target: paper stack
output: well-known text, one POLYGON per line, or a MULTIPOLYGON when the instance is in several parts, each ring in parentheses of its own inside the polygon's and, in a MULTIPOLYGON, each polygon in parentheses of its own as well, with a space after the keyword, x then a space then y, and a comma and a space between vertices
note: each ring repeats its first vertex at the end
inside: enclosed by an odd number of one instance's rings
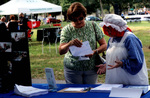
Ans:
POLYGON ((148 85, 138 85, 140 86, 132 85, 127 85, 129 86, 125 86, 125 88, 131 88, 138 89, 142 89, 142 93, 145 94, 150 90, 150 86, 148 85))
POLYGON ((31 86, 24 86, 15 84, 14 91, 14 93, 25 97, 29 97, 41 95, 49 93, 48 92, 48 90, 47 89, 43 89, 35 88, 31 86))
POLYGON ((122 88, 123 86, 123 84, 101 84, 101 85, 94 88, 89 91, 92 92, 110 92, 112 88, 122 88))

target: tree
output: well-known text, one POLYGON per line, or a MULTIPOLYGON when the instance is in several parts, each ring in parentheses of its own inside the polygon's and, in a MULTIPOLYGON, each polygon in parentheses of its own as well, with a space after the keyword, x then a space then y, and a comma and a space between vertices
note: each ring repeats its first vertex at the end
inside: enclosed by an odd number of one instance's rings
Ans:
POLYGON ((67 10, 71 4, 72 3, 67 0, 60 0, 60 4, 62 7, 62 13, 64 16, 64 21, 68 20, 67 19, 67 15, 66 17, 67 11, 67 10))
POLYGON ((89 14, 90 14, 94 12, 96 12, 97 9, 100 9, 101 11, 101 16, 103 12, 103 9, 109 10, 108 11, 110 14, 110 8, 112 5, 114 9, 114 13, 120 15, 121 15, 122 11, 128 11, 128 3, 130 7, 134 7, 134 4, 138 5, 135 7, 139 7, 139 6, 143 7, 145 5, 146 7, 150 7, 150 4, 146 2, 149 2, 150 0, 44 0, 55 4, 61 5, 62 7, 62 13, 64 16, 65 20, 67 20, 66 13, 67 15, 67 11, 69 7, 72 4, 70 3, 76 2, 80 2, 86 7, 88 15, 89 14))
POLYGON ((134 5, 133 3, 134 7, 136 5, 137 8, 143 8, 145 5, 146 8, 150 8, 150 2, 149 4, 150 0, 134 0, 134 5))
POLYGON ((96 12, 96 11, 99 7, 100 9, 99 0, 60 0, 58 1, 60 2, 56 2, 59 0, 57 0, 54 2, 54 0, 44 0, 55 4, 57 3, 57 4, 62 6, 62 13, 64 16, 64 20, 67 20, 66 13, 67 15, 67 11, 70 5, 74 2, 79 2, 83 4, 86 8, 87 9, 87 13, 90 14, 94 12, 96 12))
POLYGON ((114 13, 120 15, 121 15, 121 14, 123 10, 127 10, 128 9, 127 5, 129 4, 127 3, 133 4, 133 1, 135 0, 103 0, 101 1, 105 4, 111 4, 112 5, 114 9, 114 13))
POLYGON ((103 9, 102 2, 103 1, 99 0, 101 9, 102 19, 104 16, 103 9))

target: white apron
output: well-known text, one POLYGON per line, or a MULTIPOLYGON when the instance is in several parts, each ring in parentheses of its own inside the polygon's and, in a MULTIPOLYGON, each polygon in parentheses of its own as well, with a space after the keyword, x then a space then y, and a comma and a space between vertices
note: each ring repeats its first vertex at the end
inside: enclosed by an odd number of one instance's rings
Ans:
POLYGON ((132 75, 126 71, 122 68, 120 67, 108 70, 107 69, 108 68, 110 67, 107 65, 116 65, 115 62, 115 61, 125 59, 127 58, 128 54, 127 50, 124 45, 124 42, 126 38, 129 34, 134 34, 130 32, 126 32, 119 43, 115 43, 115 42, 112 43, 113 38, 110 39, 109 43, 110 45, 106 52, 106 75, 105 83, 114 84, 118 84, 135 85, 147 85, 149 84, 148 77, 147 69, 145 61, 145 57, 144 60, 142 68, 137 74, 133 75, 132 75))

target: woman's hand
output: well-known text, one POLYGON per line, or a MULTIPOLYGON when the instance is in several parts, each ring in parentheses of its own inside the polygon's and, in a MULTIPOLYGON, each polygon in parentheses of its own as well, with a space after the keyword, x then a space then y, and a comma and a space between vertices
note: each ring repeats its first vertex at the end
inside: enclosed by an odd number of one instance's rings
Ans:
POLYGON ((69 46, 73 46, 73 45, 77 47, 81 47, 82 45, 82 41, 81 41, 76 38, 77 39, 72 40, 69 42, 69 46))
POLYGON ((73 46, 81 47, 82 46, 82 42, 77 39, 73 39, 75 40, 71 40, 71 41, 67 43, 63 43, 59 45, 59 51, 60 55, 67 53, 69 51, 69 47, 75 45, 73 46))
POLYGON ((92 54, 88 54, 84 56, 87 57, 91 58, 96 52, 96 49, 95 51, 94 49, 92 54))
POLYGON ((106 72, 106 64, 102 64, 95 66, 98 67, 97 74, 102 75, 100 74, 105 74, 106 72))
POLYGON ((67 43, 63 43, 59 45, 59 51, 60 55, 62 55, 68 52, 69 51, 69 47, 75 45, 73 46, 80 47, 82 46, 82 42, 77 39, 73 39, 75 40, 71 40, 71 41, 67 43))
POLYGON ((111 68, 108 68, 108 70, 119 67, 122 67, 123 66, 123 62, 121 61, 115 61, 116 65, 107 65, 111 68))

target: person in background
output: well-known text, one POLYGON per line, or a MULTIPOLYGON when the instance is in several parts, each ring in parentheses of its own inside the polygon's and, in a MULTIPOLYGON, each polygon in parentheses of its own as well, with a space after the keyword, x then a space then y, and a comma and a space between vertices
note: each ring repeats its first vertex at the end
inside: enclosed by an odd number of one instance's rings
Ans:
POLYGON ((31 40, 31 36, 29 31, 28 33, 29 28, 27 23, 29 20, 27 17, 26 19, 23 13, 20 13, 19 16, 19 22, 20 30, 22 30, 26 32, 27 32, 27 36, 29 40, 31 40))
POLYGON ((122 12, 121 16, 124 20, 125 19, 124 14, 122 12))
POLYGON ((75 2, 71 4, 67 12, 67 16, 70 21, 71 19, 71 23, 64 27, 61 32, 60 42, 59 51, 60 55, 61 55, 65 54, 64 61, 64 70, 65 80, 67 84, 95 84, 97 81, 97 72, 93 69, 95 69, 95 61, 94 56, 95 58, 95 52, 100 53, 106 50, 107 46, 107 44, 104 38, 104 35, 102 31, 99 27, 94 21, 92 26, 92 22, 88 21, 85 21, 85 18, 87 14, 87 10, 86 9, 82 4, 78 2, 75 2), (93 53, 85 56, 90 57, 90 60, 79 60, 79 57, 73 56, 69 50, 69 47, 72 46, 81 47, 82 45, 82 41, 89 41, 89 43, 93 51, 93 53), (94 25, 97 32, 97 36, 98 42, 100 45, 101 46, 96 49, 95 50, 96 43, 95 32, 93 26, 94 25))
POLYGON ((121 16, 114 14, 109 14, 104 17, 103 22, 100 23, 101 28, 102 27, 105 34, 106 35, 110 37, 109 42, 108 40, 108 45, 106 53, 106 64, 102 65, 99 65, 99 74, 104 73, 106 70, 106 74, 105 83, 114 84, 136 85, 149 85, 147 69, 144 54, 142 48, 142 44, 140 40, 136 36, 127 25, 127 22, 121 18, 121 16))
POLYGON ((10 41, 10 33, 8 32, 5 20, 6 20, 5 16, 2 16, 0 22, 0 32, 2 35, 0 37, 0 42, 5 42, 10 41))
POLYGON ((6 18, 7 17, 3 16, 0 18, 0 21, 4 22, 6 25, 6 18))
POLYGON ((14 15, 10 15, 10 21, 6 23, 8 24, 6 24, 9 31, 17 31, 18 29, 18 21, 16 20, 14 15))
POLYGON ((146 7, 144 5, 143 11, 146 15, 146 7))
POLYGON ((28 24, 27 26, 28 18, 25 18, 23 13, 20 13, 19 16, 19 22, 20 30, 24 30, 27 31, 28 29, 28 24))
POLYGON ((0 33, 8 31, 7 30, 7 29, 5 21, 6 19, 4 15, 2 18, 1 16, 0 23, 0 33))

